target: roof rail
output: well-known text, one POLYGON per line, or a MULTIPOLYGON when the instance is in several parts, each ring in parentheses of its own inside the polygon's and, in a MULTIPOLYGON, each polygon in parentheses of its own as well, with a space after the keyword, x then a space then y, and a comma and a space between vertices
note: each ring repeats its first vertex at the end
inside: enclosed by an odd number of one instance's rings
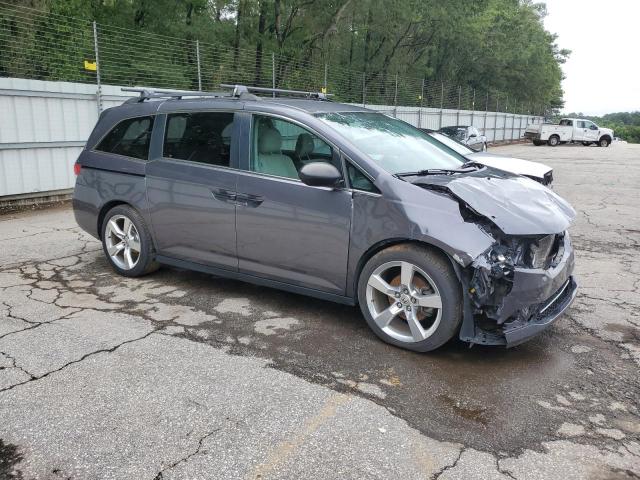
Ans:
POLYGON ((283 89, 271 88, 229 84, 220 84, 220 87, 225 88, 233 88, 233 96, 239 97, 243 94, 254 93, 271 93, 274 97, 278 94, 292 96, 303 96, 309 98, 320 100, 328 100, 328 97, 333 95, 320 92, 304 91, 283 89))
POLYGON ((234 95, 227 92, 212 92, 194 91, 180 90, 158 89, 153 89, 138 87, 122 87, 120 91, 131 92, 138 92, 140 93, 139 97, 133 97, 124 103, 137 103, 154 98, 175 98, 179 99, 185 97, 199 97, 228 98, 232 97, 234 95))

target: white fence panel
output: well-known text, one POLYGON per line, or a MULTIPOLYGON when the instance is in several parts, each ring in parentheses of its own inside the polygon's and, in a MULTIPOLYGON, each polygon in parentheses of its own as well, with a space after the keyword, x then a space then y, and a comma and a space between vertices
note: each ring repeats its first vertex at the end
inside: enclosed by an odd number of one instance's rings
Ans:
MULTIPOLYGON (((74 184, 73 164, 83 147, 98 118, 98 111, 95 85, 65 82, 57 82, 11 78, 0 78, 0 196, 53 192, 72 188, 74 184)), ((102 86, 103 109, 120 104, 130 96, 115 86, 102 86)))
MULTIPOLYGON (((11 195, 37 194, 68 190, 74 186, 73 164, 83 147, 98 118, 96 86, 89 84, 33 80, 13 78, 0 78, 0 197, 11 195)), ((520 138, 529 123, 540 122, 542 118, 501 113, 421 107, 410 107, 382 105, 365 105, 369 108, 392 115, 420 128, 438 129, 444 126, 472 124, 485 133, 489 142, 505 139, 520 138)), ((119 86, 102 85, 101 96, 103 109, 118 105, 128 98, 138 94, 122 92, 119 86)))

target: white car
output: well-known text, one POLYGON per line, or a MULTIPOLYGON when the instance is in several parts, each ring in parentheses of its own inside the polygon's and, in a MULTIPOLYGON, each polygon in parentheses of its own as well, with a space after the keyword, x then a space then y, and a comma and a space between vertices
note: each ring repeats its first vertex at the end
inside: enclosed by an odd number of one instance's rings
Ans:
POLYGON ((448 147, 467 158, 483 165, 524 176, 532 179, 546 186, 551 188, 553 179, 553 172, 552 168, 542 163, 488 153, 487 151, 476 152, 465 145, 448 136, 438 132, 422 129, 428 134, 448 147))
POLYGON ((611 143, 614 137, 614 133, 611 129, 600 127, 590 120, 573 118, 562 118, 558 125, 550 124, 532 124, 527 127, 524 134, 525 138, 531 139, 536 147, 545 143, 551 146, 556 146, 562 143, 572 142, 570 143, 580 142, 586 146, 593 144, 603 147, 608 147, 611 143))

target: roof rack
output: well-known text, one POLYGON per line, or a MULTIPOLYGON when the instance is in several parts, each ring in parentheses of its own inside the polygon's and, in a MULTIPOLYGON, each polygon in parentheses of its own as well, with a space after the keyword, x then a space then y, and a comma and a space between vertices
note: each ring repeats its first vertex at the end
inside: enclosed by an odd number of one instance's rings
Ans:
POLYGON ((121 90, 127 92, 138 92, 140 95, 127 100, 125 103, 138 103, 155 98, 169 98, 180 99, 184 97, 232 98, 251 100, 257 100, 261 99, 252 93, 271 93, 273 97, 280 96, 301 96, 312 99, 323 100, 328 100, 329 94, 318 92, 291 90, 249 86, 228 84, 219 84, 223 88, 231 88, 232 92, 212 92, 147 88, 141 87, 122 87, 121 90))
POLYGON ((157 89, 153 89, 138 87, 122 87, 120 91, 131 92, 138 92, 140 93, 139 97, 134 97, 126 101, 126 103, 137 103, 154 98, 175 98, 179 99, 185 97, 199 97, 228 98, 234 95, 227 92, 211 92, 195 91, 179 90, 157 89))
POLYGON ((302 96, 313 99, 322 100, 326 100, 333 94, 327 94, 323 92, 303 91, 262 87, 248 86, 235 84, 220 84, 220 87, 225 88, 233 88, 233 96, 240 96, 246 93, 271 93, 274 97, 278 94, 288 96, 302 96))

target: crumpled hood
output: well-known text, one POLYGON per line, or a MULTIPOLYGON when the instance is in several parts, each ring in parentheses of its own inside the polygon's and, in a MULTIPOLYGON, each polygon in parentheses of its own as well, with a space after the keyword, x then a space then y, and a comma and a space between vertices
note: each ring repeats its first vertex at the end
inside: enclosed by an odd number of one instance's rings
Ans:
POLYGON ((543 179, 545 175, 553 169, 544 164, 517 158, 501 156, 485 152, 476 152, 465 156, 473 160, 487 166, 514 173, 519 175, 532 176, 538 178, 543 179))
POLYGON ((452 195, 465 203, 476 212, 492 221, 505 235, 543 235, 562 232, 567 229, 576 216, 575 211, 570 204, 549 189, 530 179, 491 168, 484 168, 467 174, 423 176, 415 179, 412 183, 428 188, 445 189, 452 195))

